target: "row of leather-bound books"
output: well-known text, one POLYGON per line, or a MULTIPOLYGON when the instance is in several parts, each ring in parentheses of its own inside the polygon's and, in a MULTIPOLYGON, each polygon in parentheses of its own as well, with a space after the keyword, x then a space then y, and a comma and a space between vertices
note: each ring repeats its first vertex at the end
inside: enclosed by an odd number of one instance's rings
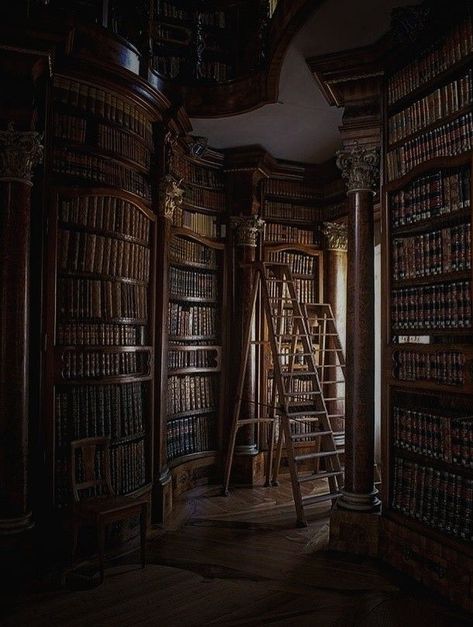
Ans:
POLYGON ((399 100, 436 77, 440 73, 447 70, 473 53, 473 29, 471 9, 466 18, 451 29, 446 35, 443 40, 427 51, 396 72, 388 81, 388 95, 389 103, 392 104, 399 100))
POLYGON ((212 300, 217 299, 218 289, 218 282, 216 274, 203 271, 194 271, 171 266, 169 271, 170 283, 170 297, 193 297, 212 300))
POLYGON ((99 152, 102 150, 115 156, 120 156, 133 161, 148 171, 151 164, 151 149, 135 136, 114 126, 110 126, 103 123, 74 115, 56 112, 54 116, 54 134, 57 139, 96 147, 99 152))
POLYGON ((60 199, 59 210, 59 220, 67 224, 74 225, 92 230, 109 234, 114 233, 138 240, 144 243, 149 243, 151 220, 133 204, 117 197, 99 194, 94 195, 78 195, 60 199))
POLYGON ((73 322, 61 322, 57 324, 56 337, 56 344, 64 346, 140 346, 146 345, 146 329, 144 325, 121 324, 93 323, 73 322))
POLYGON ((414 409, 396 405, 393 409, 393 442, 394 446, 453 464, 457 464, 468 467, 473 467, 473 414, 454 414, 438 410, 434 411, 424 408, 414 409))
POLYGON ((433 528, 445 533, 470 541, 473 537, 473 479, 458 473, 451 472, 396 456, 394 462, 393 494, 391 504, 394 509, 433 528))
POLYGON ((55 400, 56 426, 56 442, 59 447, 66 446, 72 440, 90 437, 108 436, 113 441, 141 435, 145 429, 145 417, 147 392, 146 388, 147 384, 143 382, 133 382, 120 384, 78 385, 62 386, 57 388, 55 400))
POLYGON ((465 74, 417 101, 399 113, 389 118, 389 142, 394 143, 403 139, 448 116, 460 111, 473 103, 473 73, 471 69, 465 74))
POLYGON ((394 238, 392 247, 393 279, 398 280, 432 276, 447 273, 467 270, 471 269, 471 223, 450 227, 404 238, 394 238))
POLYGON ((404 350, 393 353, 393 369, 395 377, 402 381, 428 381, 439 384, 448 385, 462 385, 465 381, 465 356, 461 351, 446 350, 435 352, 429 351, 404 350))
POLYGON ((167 452, 169 461, 182 456, 216 449, 216 417, 214 413, 202 414, 168 420, 167 425, 167 452))
POLYGON ((145 352, 126 351, 122 352, 106 352, 98 350, 94 351, 87 350, 86 352, 66 351, 62 354, 61 375, 64 379, 84 379, 122 376, 145 375, 149 374, 149 355, 145 352))
POLYGON ((59 232, 59 250, 58 267, 60 271, 71 272, 81 272, 133 279, 143 282, 149 281, 150 259, 150 249, 143 245, 111 237, 71 229, 61 228, 59 232))
POLYGON ((223 190, 223 177, 221 172, 215 168, 200 164, 184 156, 174 152, 171 157, 170 166, 172 172, 178 177, 183 179, 188 184, 223 190))
POLYGON ((58 285, 57 309, 61 320, 68 319, 98 319, 108 322, 112 322, 116 319, 123 319, 146 320, 148 314, 147 289, 145 285, 109 280, 95 280, 79 278, 59 278, 58 285))
POLYGON ((317 263, 318 259, 310 255, 300 253, 284 251, 270 251, 268 256, 270 262, 289 264, 292 274, 300 274, 309 276, 313 276, 317 263))
POLYGON ((129 130, 142 138, 151 147, 153 143, 152 127, 151 122, 143 112, 143 110, 109 89, 105 89, 69 78, 61 76, 56 76, 54 82, 54 93, 56 102, 69 106, 106 120, 118 126, 129 130))
POLYGON ((318 239, 314 231, 284 224, 267 222, 265 225, 264 236, 266 242, 279 242, 305 244, 318 244, 318 239))
POLYGON ((91 183, 120 188, 137 195, 147 200, 151 200, 151 190, 149 182, 145 176, 131 168, 124 165, 113 159, 83 152, 78 149, 60 148, 56 147, 54 151, 53 166, 54 172, 61 175, 82 179, 91 183))
POLYGON ((215 369, 219 367, 219 351, 217 347, 196 346, 191 350, 179 350, 179 346, 171 344, 168 349, 168 366, 169 370, 184 369, 184 368, 195 369, 204 369, 208 368, 215 369))
POLYGON ((470 281, 455 281, 451 282, 392 290, 391 307, 391 313, 393 328, 398 330, 405 329, 459 329, 471 327, 472 321, 471 292, 470 281))
POLYGON ((434 129, 408 140, 403 144, 388 152, 386 156, 386 162, 388 181, 404 176, 417 166, 435 158, 456 156, 471 151, 473 146, 473 115, 471 112, 463 115, 450 122, 445 123, 434 129))
POLYGON ((216 387, 217 381, 214 375, 210 374, 190 374, 188 375, 176 375, 168 377, 167 412, 168 416, 198 409, 215 409, 217 401, 217 392, 216 387))
POLYGON ((177 262, 186 263, 184 262, 198 263, 215 269, 217 264, 216 252, 215 250, 198 242, 180 237, 172 237, 169 244, 169 257, 171 262, 177 262))
POLYGON ((471 171, 469 166, 460 168, 436 170, 417 178, 400 191, 391 194, 389 198, 392 226, 395 228, 417 223, 441 215, 447 215, 470 206, 471 202, 471 171))
POLYGON ((168 330, 170 336, 199 336, 214 337, 217 332, 217 312, 215 307, 205 305, 194 305, 177 303, 170 302, 168 306, 168 330))
POLYGON ((290 223, 292 221, 297 221, 313 223, 320 223, 324 218, 323 208, 315 207, 308 204, 304 205, 288 201, 281 201, 266 199, 264 203, 263 211, 265 219, 279 219, 286 220, 290 223))

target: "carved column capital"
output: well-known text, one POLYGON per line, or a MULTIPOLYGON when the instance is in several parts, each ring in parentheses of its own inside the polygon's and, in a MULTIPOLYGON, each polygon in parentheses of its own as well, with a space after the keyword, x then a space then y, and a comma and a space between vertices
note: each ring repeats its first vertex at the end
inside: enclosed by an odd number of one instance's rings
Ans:
POLYGON ((246 246, 255 248, 257 246, 258 236, 263 230, 265 221, 257 215, 251 215, 249 216, 235 216, 230 219, 231 226, 235 229, 236 235, 236 241, 238 246, 246 246))
POLYGON ((323 225, 322 231, 326 239, 327 249, 335 251, 339 250, 343 251, 347 251, 347 226, 345 223, 329 222, 324 222, 323 225))
POLYGON ((355 142, 351 150, 341 151, 337 151, 337 165, 342 173, 342 177, 347 181, 347 192, 348 194, 360 191, 368 191, 374 194, 377 192, 379 181, 379 151, 377 148, 367 149, 355 142))
POLYGON ((163 208, 163 214, 165 218, 170 220, 174 225, 181 225, 182 221, 182 206, 184 190, 181 186, 182 182, 182 179, 178 180, 169 174, 164 176, 161 182, 161 200, 163 208))
POLYGON ((17 181, 31 186, 34 167, 41 162, 43 154, 43 147, 40 134, 32 131, 14 131, 13 122, 9 122, 8 126, 6 131, 0 131, 0 181, 17 181))

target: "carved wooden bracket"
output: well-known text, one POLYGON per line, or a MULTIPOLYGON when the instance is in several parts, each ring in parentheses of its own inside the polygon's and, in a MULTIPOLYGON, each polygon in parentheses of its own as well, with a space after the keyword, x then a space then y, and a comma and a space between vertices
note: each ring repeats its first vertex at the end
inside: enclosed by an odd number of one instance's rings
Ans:
POLYGON ((251 215, 249 216, 235 216, 230 219, 231 226, 235 229, 236 237, 236 242, 238 246, 242 246, 257 247, 258 236, 263 230, 265 221, 256 215, 251 215))
POLYGON ((41 162, 43 155, 43 146, 41 143, 41 135, 33 131, 15 131, 13 122, 9 122, 6 131, 0 131, 0 181, 17 181, 32 186, 33 169, 41 162))

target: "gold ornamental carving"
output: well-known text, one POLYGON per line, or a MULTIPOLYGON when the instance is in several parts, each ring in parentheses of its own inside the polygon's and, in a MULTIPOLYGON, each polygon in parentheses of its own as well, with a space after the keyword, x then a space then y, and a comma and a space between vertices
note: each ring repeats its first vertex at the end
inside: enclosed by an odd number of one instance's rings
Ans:
POLYGON ((324 222, 323 225, 322 231, 326 239, 327 247, 328 250, 337 251, 347 251, 347 226, 345 223, 329 222, 324 222))
POLYGON ((0 180, 5 181, 16 181, 32 186, 33 169, 41 162, 43 155, 43 146, 41 143, 41 135, 33 131, 18 131, 14 130, 13 122, 9 122, 8 126, 6 131, 0 131, 0 180))
POLYGON ((184 191, 182 185, 182 179, 178 180, 168 174, 163 179, 161 183, 161 190, 163 206, 164 217, 170 220, 173 224, 178 226, 182 224, 182 207, 184 191))
POLYGON ((368 149, 355 142, 351 150, 341 151, 337 151, 337 166, 341 171, 342 177, 346 180, 347 186, 347 193, 354 193, 360 191, 368 191, 374 194, 377 192, 379 184, 379 150, 376 148, 368 149))
POLYGON ((257 215, 253 215, 249 216, 235 216, 230 219, 231 226, 235 229, 236 239, 236 244, 239 246, 257 247, 258 239, 259 234, 263 231, 265 221, 257 215))

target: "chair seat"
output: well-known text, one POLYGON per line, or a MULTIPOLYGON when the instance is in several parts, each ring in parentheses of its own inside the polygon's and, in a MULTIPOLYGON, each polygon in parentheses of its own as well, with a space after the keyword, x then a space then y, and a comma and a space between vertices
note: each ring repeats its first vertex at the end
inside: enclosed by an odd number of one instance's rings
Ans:
POLYGON ((137 499, 125 496, 105 496, 103 497, 95 497, 83 500, 76 504, 75 510, 78 515, 82 517, 94 517, 99 515, 103 515, 117 513, 121 511, 126 511, 134 508, 139 509, 148 502, 143 499, 137 499))

